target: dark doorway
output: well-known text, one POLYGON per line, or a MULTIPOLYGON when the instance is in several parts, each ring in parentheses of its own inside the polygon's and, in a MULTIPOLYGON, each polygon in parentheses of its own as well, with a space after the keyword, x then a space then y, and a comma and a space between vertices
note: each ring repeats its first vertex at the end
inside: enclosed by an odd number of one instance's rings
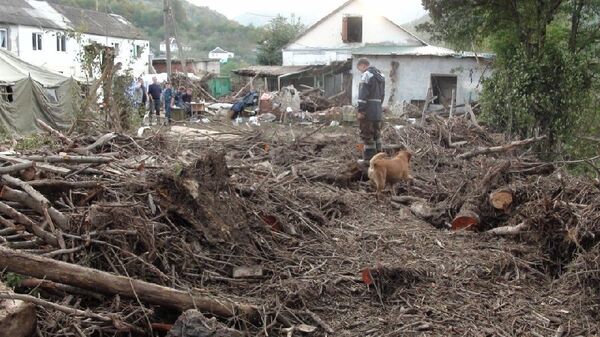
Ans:
POLYGON ((451 103, 453 89, 456 93, 457 85, 457 77, 453 75, 431 75, 431 84, 434 97, 438 97, 433 101, 433 104, 440 104, 448 107, 451 103))

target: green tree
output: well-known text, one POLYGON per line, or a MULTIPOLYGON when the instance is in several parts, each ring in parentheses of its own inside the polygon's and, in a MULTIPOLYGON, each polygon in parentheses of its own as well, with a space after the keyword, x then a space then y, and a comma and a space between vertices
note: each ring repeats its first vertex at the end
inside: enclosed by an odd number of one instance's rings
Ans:
POLYGON ((419 28, 432 33, 434 38, 449 42, 458 49, 488 48, 497 54, 492 77, 485 82, 481 99, 485 117, 492 127, 522 136, 528 136, 538 133, 548 134, 548 146, 543 147, 547 155, 551 155, 563 145, 569 147, 577 134, 593 132, 599 111, 594 102, 594 74, 589 67, 597 61, 596 51, 600 42, 600 0, 423 0, 424 7, 429 11, 433 22, 423 24, 419 28))
POLYGON ((279 15, 269 22, 262 38, 259 42, 257 60, 259 64, 268 65, 282 65, 282 48, 292 41, 296 36, 306 28, 301 22, 300 19, 292 15, 289 19, 279 15))

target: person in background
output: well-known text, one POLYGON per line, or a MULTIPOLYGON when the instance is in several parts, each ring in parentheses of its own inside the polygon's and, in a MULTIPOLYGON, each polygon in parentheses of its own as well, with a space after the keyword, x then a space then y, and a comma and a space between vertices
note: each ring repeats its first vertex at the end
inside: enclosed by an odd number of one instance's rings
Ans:
POLYGON ((172 120, 171 117, 171 113, 172 107, 174 104, 174 100, 175 96, 172 88, 170 83, 166 81, 165 88, 165 89, 163 93, 163 99, 165 107, 165 124, 170 124, 172 120))
POLYGON ((182 101, 182 106, 184 110, 188 115, 189 116, 191 116, 191 111, 192 93, 192 89, 190 88, 188 88, 184 94, 183 94, 181 99, 182 101))
POLYGON ((186 91, 186 89, 184 86, 180 86, 178 90, 175 94, 175 99, 174 97, 175 105, 176 106, 180 108, 183 108, 183 102, 182 98, 186 91))
POLYGON ((364 58, 358 59, 357 68, 362 73, 359 87, 357 119, 359 123, 360 137, 364 144, 363 159, 358 162, 368 165, 371 158, 376 154, 382 151, 381 130, 383 115, 382 103, 385 95, 385 78, 378 69, 370 65, 369 59, 364 58))
POLYGON ((145 113, 145 109, 148 95, 142 78, 139 78, 135 87, 134 94, 134 102, 140 116, 143 117, 145 113))
POLYGON ((150 103, 149 122, 151 126, 153 117, 153 111, 156 113, 157 121, 158 122, 160 115, 160 105, 162 89, 158 82, 157 76, 152 78, 153 83, 148 86, 148 92, 147 92, 150 103))

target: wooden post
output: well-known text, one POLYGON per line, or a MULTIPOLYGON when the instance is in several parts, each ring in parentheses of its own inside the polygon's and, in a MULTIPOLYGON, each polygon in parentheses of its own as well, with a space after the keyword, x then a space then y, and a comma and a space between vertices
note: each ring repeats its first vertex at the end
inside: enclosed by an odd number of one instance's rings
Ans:
POLYGON ((454 88, 452 91, 451 105, 450 106, 449 119, 451 119, 453 117, 455 105, 456 97, 456 91, 454 88))
POLYGON ((169 0, 163 0, 163 19, 165 34, 166 58, 166 62, 168 79, 170 82, 172 76, 171 61, 170 38, 171 38, 170 34, 169 23, 170 3, 169 0))
POLYGON ((423 108, 422 113, 422 117, 420 125, 423 127, 425 124, 426 116, 426 112, 430 102, 432 99, 432 89, 433 88, 429 87, 427 93, 426 99, 423 108))

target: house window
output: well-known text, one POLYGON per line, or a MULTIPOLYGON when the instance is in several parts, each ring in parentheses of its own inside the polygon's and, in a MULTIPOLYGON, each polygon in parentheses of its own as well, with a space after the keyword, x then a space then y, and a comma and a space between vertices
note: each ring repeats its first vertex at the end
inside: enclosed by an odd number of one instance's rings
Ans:
POLYGON ((114 53, 116 58, 119 55, 120 51, 120 44, 118 43, 114 43, 114 53))
POLYGON ((0 48, 3 49, 8 49, 8 33, 7 29, 0 29, 0 48))
POLYGON ((66 35, 64 34, 58 34, 56 35, 57 51, 61 52, 65 52, 66 50, 66 35))
POLYGON ((139 45, 134 45, 134 49, 132 50, 134 59, 135 58, 139 58, 142 55, 143 51, 143 46, 139 45))
POLYGON ((32 33, 32 42, 33 50, 42 50, 42 33, 32 33))
POLYGON ((358 42, 358 43, 362 42, 362 34, 363 30, 362 17, 360 16, 347 16, 343 18, 342 29, 342 39, 344 43, 354 43, 358 42))

